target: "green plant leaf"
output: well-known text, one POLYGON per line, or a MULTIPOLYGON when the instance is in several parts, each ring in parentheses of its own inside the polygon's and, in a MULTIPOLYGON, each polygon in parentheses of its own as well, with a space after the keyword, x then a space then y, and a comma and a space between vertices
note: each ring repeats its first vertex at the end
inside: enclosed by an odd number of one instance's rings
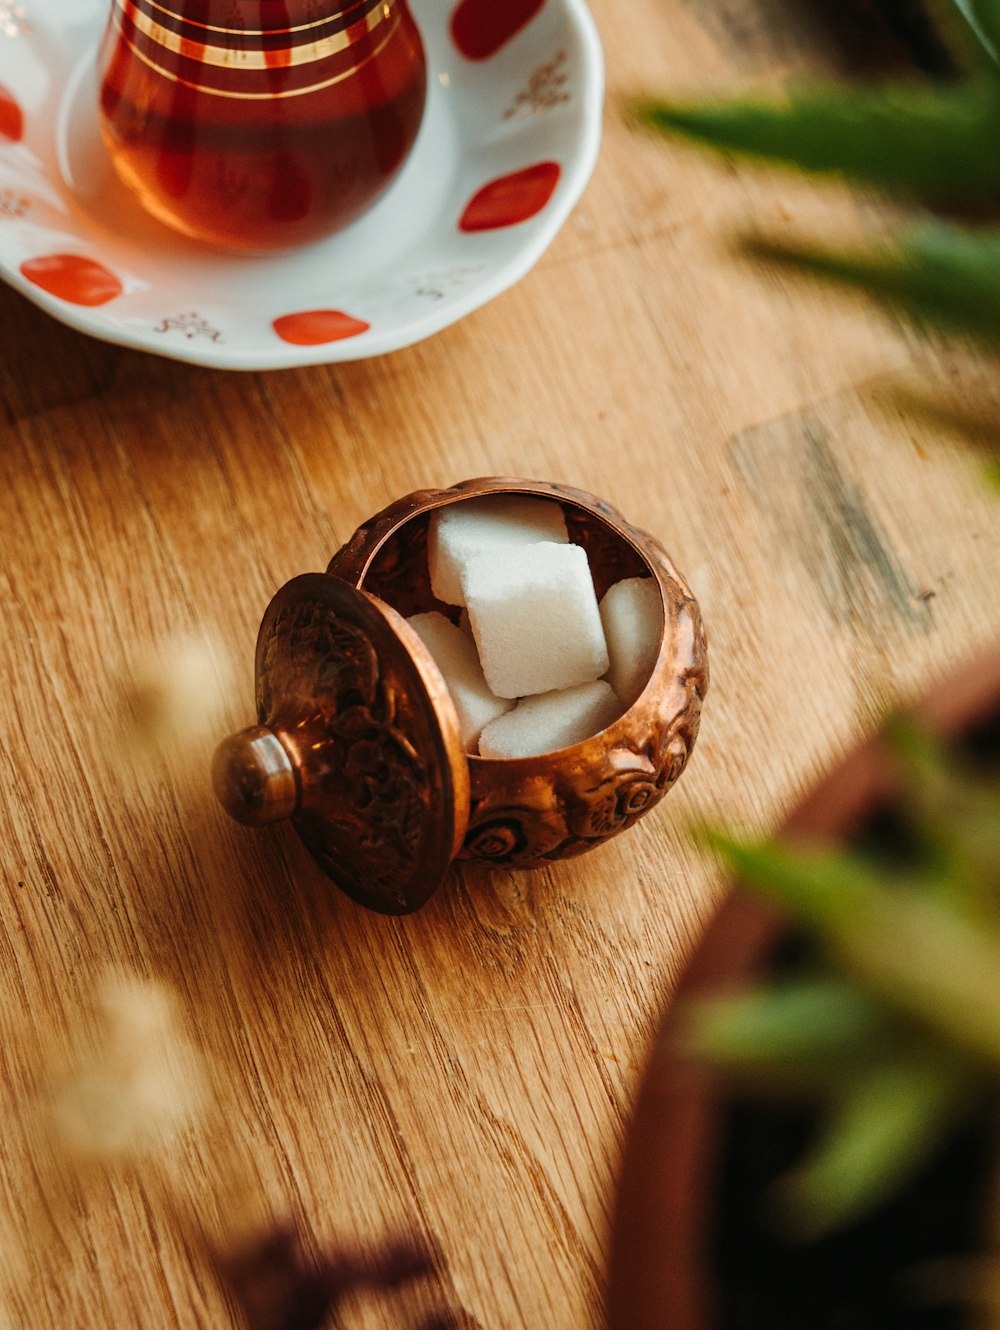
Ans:
POLYGON ((1000 931, 980 921, 972 922, 943 901, 903 889, 885 892, 880 910, 869 910, 865 930, 842 930, 833 945, 843 961, 866 985, 941 1037, 945 1044, 988 1066, 995 1076, 1000 1069, 1000 931))
POLYGON ((814 1238, 861 1216, 896 1191, 901 1182, 923 1161, 946 1127, 960 1113, 975 1087, 963 1071, 947 1061, 921 1058, 874 1067, 868 1075, 857 1080, 831 1111, 822 1137, 803 1164, 778 1185, 778 1198, 801 1237, 814 1238))
POLYGON ((1000 342, 1000 235, 994 232, 978 233, 966 232, 957 227, 939 224, 912 231, 897 247, 853 253, 777 243, 755 237, 743 246, 751 255, 827 279, 850 285, 905 310, 908 314, 949 329, 962 331, 995 344, 1000 342))
POLYGON ((834 936, 863 927, 869 915, 880 910, 883 893, 882 880, 876 868, 852 856, 774 841, 757 842, 742 840, 710 830, 703 834, 706 843, 719 854, 742 879, 824 936, 834 936))
POLYGON ((921 871, 926 889, 946 899, 971 920, 996 923, 1000 917, 1000 786, 968 774, 933 736, 904 714, 889 716, 885 728, 887 740, 904 767, 905 795, 899 807, 920 847, 921 871))
POLYGON ((888 889, 877 870, 849 855, 817 851, 774 843, 747 843, 713 833, 707 838, 745 881, 787 909, 825 942, 832 955, 869 989, 970 1058, 1000 1073, 1000 928, 970 921, 948 903, 924 892, 920 880, 898 880, 888 889))
POLYGON ((786 1084, 828 1089, 839 1084, 854 1067, 878 1059, 897 1032, 889 1013, 861 990, 844 980, 811 978, 727 997, 696 999, 686 1004, 678 1042, 684 1052, 743 1074, 749 1073, 786 1084))
POLYGON ((1000 52, 1000 3, 996 0, 960 0, 956 6, 990 50, 994 57, 1000 52))
POLYGON ((943 47, 948 51, 957 67, 967 71, 981 71, 996 73, 997 63, 993 48, 982 26, 977 23, 972 16, 970 0, 923 0, 921 8, 925 11, 943 47))
POLYGON ((1000 156, 995 149, 1000 133, 1000 82, 982 78, 932 87, 910 84, 880 88, 832 88, 791 92, 786 102, 740 101, 685 104, 648 100, 633 107, 637 120, 657 130, 681 134, 720 151, 776 161, 812 172, 839 175, 893 192, 937 203, 1000 203, 1000 156))

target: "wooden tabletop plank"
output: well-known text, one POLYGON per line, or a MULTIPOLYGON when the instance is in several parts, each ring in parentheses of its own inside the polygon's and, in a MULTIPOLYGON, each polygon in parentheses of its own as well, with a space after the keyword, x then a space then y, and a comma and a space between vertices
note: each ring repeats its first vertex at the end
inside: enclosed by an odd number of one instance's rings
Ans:
MULTIPOLYGON (((875 723, 888 698, 923 691, 997 632, 998 521, 975 448, 891 401, 894 383, 991 403, 982 361, 919 338, 860 304, 747 266, 729 243, 737 229, 886 228, 876 206, 778 175, 717 164, 632 130, 622 107, 635 90, 769 85, 830 49, 770 0, 748 33, 749 6, 714 0, 633 0, 627 21, 611 0, 594 0, 608 59, 609 95, 602 160, 583 202, 540 265, 510 293, 428 342, 372 362, 266 374, 215 373, 95 343, 56 323, 6 288, 1 289, 1 547, 0 862, 0 1099, 5 1114, 0 1229, 10 1324, 48 1330, 237 1324, 199 1252, 165 1200, 166 1178, 211 1224, 239 1217, 230 1187, 242 1177, 262 1213, 293 1213, 320 1243, 375 1244, 398 1231, 421 1236, 441 1250, 438 1274, 391 1305, 354 1308, 351 1326, 407 1324, 394 1313, 450 1305, 459 1325, 487 1330, 579 1330, 598 1325, 615 1170, 639 1073, 662 1005, 723 887, 689 837, 696 819, 772 827, 818 772, 875 723), (269 596, 291 575, 321 568, 361 521, 404 492, 484 474, 528 475, 595 490, 665 542, 701 598, 711 638, 713 682, 692 767, 667 802, 626 836, 587 857, 529 874, 460 867, 421 913, 399 921, 372 916, 332 890, 287 828, 252 833, 229 822, 212 798, 206 770, 214 739, 253 720, 252 652, 269 596), (168 984, 214 1077, 222 1107, 209 1134, 188 1133, 164 1168, 118 1179, 66 1173, 39 1105, 40 1064, 87 1041, 89 994, 109 967, 168 984), (174 745, 138 747, 127 680, 190 634, 207 640, 222 704, 174 745)), ((207 692, 191 687, 189 716, 207 716, 207 692)))

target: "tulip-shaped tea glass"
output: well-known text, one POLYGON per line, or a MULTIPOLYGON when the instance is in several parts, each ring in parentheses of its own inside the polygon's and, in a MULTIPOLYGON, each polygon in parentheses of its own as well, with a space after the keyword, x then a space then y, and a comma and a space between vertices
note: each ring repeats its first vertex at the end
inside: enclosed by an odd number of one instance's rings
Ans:
POLYGON ((284 250, 342 229, 376 201, 402 166, 415 140, 425 105, 426 64, 421 40, 406 0, 114 0, 101 54, 100 109, 104 136, 118 173, 157 218, 194 238, 245 251, 284 250))

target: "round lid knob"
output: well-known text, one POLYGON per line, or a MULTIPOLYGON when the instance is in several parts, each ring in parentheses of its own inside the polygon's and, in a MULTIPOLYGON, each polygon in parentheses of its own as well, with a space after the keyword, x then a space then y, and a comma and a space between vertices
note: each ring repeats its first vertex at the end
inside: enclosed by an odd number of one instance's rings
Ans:
POLYGON ((294 768, 287 751, 276 734, 266 726, 253 726, 227 738, 216 751, 212 767, 212 779, 216 796, 230 815, 239 822, 252 826, 261 826, 290 818, 299 804, 299 790, 294 768))

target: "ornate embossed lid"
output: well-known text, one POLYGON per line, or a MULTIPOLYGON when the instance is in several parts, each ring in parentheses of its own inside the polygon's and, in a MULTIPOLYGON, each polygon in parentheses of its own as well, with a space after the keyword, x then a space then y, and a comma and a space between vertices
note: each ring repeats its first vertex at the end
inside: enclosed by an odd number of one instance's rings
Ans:
POLYGON ((312 573, 296 577, 277 592, 264 617, 256 646, 256 688, 259 725, 226 740, 216 754, 212 775, 216 793, 232 817, 254 826, 289 818, 324 873, 355 900, 384 914, 403 914, 419 908, 439 886, 462 843, 470 814, 469 772, 453 701, 429 653, 403 618, 381 600, 333 575, 312 573))

